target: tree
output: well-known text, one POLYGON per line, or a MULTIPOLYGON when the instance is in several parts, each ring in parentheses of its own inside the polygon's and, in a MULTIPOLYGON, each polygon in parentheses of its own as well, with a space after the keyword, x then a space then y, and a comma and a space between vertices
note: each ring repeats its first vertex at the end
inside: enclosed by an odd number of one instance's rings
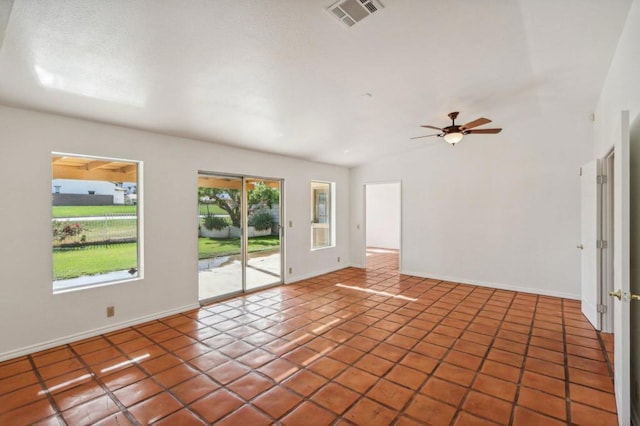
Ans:
MULTIPOLYGON (((241 205, 242 191, 238 189, 210 188, 200 187, 198 190, 199 199, 208 198, 211 202, 227 212, 231 220, 233 226, 240 227, 241 222, 240 209, 241 205)), ((248 213, 267 207, 271 208, 274 204, 279 202, 279 190, 269 187, 262 182, 257 182, 252 189, 248 190, 248 213)))

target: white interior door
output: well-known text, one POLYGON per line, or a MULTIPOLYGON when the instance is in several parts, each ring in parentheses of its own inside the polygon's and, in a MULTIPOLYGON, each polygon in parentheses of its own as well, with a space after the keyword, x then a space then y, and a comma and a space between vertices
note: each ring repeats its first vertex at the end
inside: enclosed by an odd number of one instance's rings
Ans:
POLYGON ((581 171, 581 243, 578 247, 581 251, 581 284, 582 312, 597 330, 601 330, 601 315, 597 308, 601 304, 600 297, 601 293, 600 286, 601 251, 598 243, 600 239, 601 211, 601 191, 598 179, 600 172, 600 160, 594 160, 582 166, 581 171))
POLYGON ((615 370, 614 374, 615 390, 619 425, 630 425, 630 378, 631 374, 630 365, 630 305, 629 301, 630 287, 630 143, 629 112, 623 111, 621 116, 620 139, 615 147, 614 170, 615 175, 614 194, 614 287, 619 290, 622 297, 614 300, 614 346, 615 370))

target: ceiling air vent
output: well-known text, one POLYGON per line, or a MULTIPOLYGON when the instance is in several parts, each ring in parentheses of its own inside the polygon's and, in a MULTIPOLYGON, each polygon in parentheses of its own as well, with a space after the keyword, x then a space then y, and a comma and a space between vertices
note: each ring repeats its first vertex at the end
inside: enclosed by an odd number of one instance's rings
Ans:
POLYGON ((346 26, 350 27, 361 21, 361 20, 374 13, 384 7, 381 3, 375 0, 340 0, 328 8, 327 11, 346 26))

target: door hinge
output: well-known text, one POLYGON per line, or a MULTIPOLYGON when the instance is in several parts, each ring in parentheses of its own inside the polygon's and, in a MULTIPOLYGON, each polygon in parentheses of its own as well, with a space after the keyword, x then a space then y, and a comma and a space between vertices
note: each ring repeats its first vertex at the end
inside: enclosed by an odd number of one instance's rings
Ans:
POLYGON ((596 245, 597 248, 603 249, 607 248, 607 241, 603 240, 597 240, 596 245))
POLYGON ((600 304, 598 305, 597 306, 597 312, 602 314, 607 313, 607 306, 605 305, 600 304))
POLYGON ((607 182, 607 176, 605 175, 600 175, 598 176, 597 177, 597 184, 606 184, 607 182))

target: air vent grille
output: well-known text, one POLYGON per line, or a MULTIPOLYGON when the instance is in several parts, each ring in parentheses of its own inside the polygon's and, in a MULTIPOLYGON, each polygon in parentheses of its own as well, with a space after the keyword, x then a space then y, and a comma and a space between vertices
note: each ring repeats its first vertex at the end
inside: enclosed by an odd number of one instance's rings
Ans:
POLYGON ((354 25, 375 12, 384 7, 378 0, 340 0, 326 9, 335 17, 346 26, 350 27, 354 25))

